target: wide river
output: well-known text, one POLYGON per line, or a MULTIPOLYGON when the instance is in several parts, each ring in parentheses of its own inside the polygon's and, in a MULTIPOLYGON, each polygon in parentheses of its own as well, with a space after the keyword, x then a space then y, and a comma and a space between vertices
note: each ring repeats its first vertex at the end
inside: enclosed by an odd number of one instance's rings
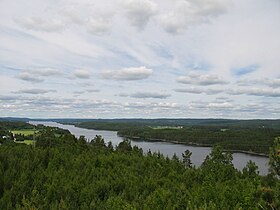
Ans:
MULTIPOLYGON (((204 160, 207 155, 211 152, 211 147, 207 147, 191 146, 186 145, 163 142, 150 142, 142 140, 132 140, 131 142, 132 146, 136 145, 140 148, 142 148, 145 153, 149 150, 153 152, 159 152, 166 156, 173 157, 174 153, 180 158, 182 157, 182 153, 187 149, 192 152, 191 160, 195 166, 200 166, 204 160)), ((113 131, 95 130, 80 128, 76 127, 72 125, 65 125, 54 122, 44 121, 45 122, 39 121, 31 121, 28 123, 35 124, 42 124, 46 126, 57 127, 69 130, 71 133, 77 137, 81 136, 85 136, 89 140, 93 139, 97 135, 102 135, 106 142, 111 141, 114 146, 118 145, 124 138, 117 136, 117 132, 113 131)), ((266 175, 268 172, 268 158, 266 157, 259 156, 241 153, 233 153, 233 163, 236 168, 240 170, 244 168, 249 160, 251 160, 256 163, 257 166, 261 175, 266 175)))

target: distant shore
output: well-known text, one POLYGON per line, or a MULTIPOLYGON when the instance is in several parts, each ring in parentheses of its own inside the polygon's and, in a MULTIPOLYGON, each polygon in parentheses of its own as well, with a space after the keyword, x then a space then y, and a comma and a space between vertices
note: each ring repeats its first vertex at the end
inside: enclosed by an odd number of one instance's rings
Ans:
MULTIPOLYGON (((164 142, 168 143, 184 145, 188 146, 205 147, 212 147, 215 145, 209 144, 203 144, 192 142, 187 143, 174 140, 163 139, 149 138, 144 138, 137 136, 126 136, 118 135, 121 137, 128 138, 137 141, 137 140, 141 140, 151 142, 164 142)), ((260 153, 256 152, 243 150, 233 149, 224 149, 224 151, 228 151, 234 153, 240 153, 257 156, 264 157, 269 157, 269 155, 264 153, 260 153)), ((92 129, 79 126, 78 124, 72 123, 60 123, 63 124, 71 124, 75 126, 76 127, 78 127, 86 129, 92 129)), ((111 131, 115 131, 117 130, 107 129, 106 130, 111 131)), ((103 129, 96 129, 96 128, 92 130, 105 130, 103 129)))
MULTIPOLYGON (((121 137, 131 139, 137 141, 137 140, 141 140, 151 142, 163 142, 175 144, 187 145, 188 146, 205 147, 213 147, 213 145, 207 144, 192 143, 188 143, 171 140, 163 139, 145 138, 134 136, 119 136, 121 137)), ((226 150, 226 149, 223 151, 228 151, 234 153, 242 153, 256 156, 265 157, 269 157, 268 154, 253 152, 254 151, 237 150, 234 149, 230 150, 226 150)))

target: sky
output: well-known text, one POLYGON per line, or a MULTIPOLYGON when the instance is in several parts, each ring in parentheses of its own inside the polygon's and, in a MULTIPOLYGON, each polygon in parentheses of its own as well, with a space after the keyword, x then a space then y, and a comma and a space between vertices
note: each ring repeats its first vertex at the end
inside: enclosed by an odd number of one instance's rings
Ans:
POLYGON ((0 0, 0 117, 59 118, 223 118, 246 119, 267 118, 271 119, 280 118, 280 0, 101 0, 0 0))

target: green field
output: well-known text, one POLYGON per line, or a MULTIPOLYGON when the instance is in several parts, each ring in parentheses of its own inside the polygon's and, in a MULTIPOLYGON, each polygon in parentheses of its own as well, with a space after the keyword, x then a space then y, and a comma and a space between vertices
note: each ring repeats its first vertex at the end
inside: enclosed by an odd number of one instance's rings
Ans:
POLYGON ((15 134, 21 134, 25 136, 32 135, 35 133, 37 133, 37 130, 29 129, 27 130, 13 130, 12 133, 15 134))
POLYGON ((15 141, 15 143, 23 143, 29 145, 31 145, 35 142, 32 140, 26 140, 22 141, 15 141))

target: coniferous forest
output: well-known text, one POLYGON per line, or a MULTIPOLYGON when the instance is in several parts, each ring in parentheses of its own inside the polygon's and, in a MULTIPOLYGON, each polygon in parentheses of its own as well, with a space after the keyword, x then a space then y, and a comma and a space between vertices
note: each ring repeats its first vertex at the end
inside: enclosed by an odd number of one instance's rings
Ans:
POLYGON ((82 121, 65 119, 58 122, 74 124, 75 126, 89 129, 104 130, 113 130, 118 131, 118 135, 121 136, 131 138, 136 140, 139 139, 151 141, 162 141, 173 142, 182 144, 208 146, 222 145, 224 149, 235 151, 243 151, 267 154, 269 153, 269 149, 272 145, 275 137, 280 136, 280 120, 238 120, 216 119, 123 119, 105 120, 103 119, 82 121))
POLYGON ((280 209, 280 181, 276 177, 280 175, 279 164, 280 160, 279 153, 280 138, 275 139, 274 146, 270 152, 271 173, 266 176, 259 176, 257 166, 252 162, 248 162, 247 166, 240 172, 233 167, 231 153, 223 152, 220 146, 214 147, 210 155, 205 160, 201 167, 195 168, 190 161, 191 151, 185 151, 182 161, 177 157, 168 158, 159 153, 143 153, 142 148, 132 147, 129 140, 124 140, 114 149, 111 143, 106 144, 101 136, 97 136, 88 143, 84 137, 76 138, 67 131, 46 127, 36 134, 36 145, 28 145, 2 142, 0 149, 0 209, 109 209, 216 209, 280 209))

